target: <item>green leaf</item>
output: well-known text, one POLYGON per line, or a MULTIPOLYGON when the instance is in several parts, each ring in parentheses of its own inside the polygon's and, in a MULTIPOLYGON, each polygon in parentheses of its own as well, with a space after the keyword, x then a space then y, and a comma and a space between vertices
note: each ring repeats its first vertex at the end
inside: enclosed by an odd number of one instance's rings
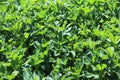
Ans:
POLYGON ((86 74, 85 72, 85 76, 88 78, 90 78, 95 77, 93 78, 98 79, 100 77, 96 74, 95 74, 87 72, 86 74))
POLYGON ((88 0, 89 3, 92 4, 96 1, 94 0, 88 0))
POLYGON ((108 53, 110 56, 111 58, 113 56, 114 52, 114 47, 109 47, 106 49, 108 53))
POLYGON ((8 8, 7 5, 0 5, 1 9, 0 13, 2 10, 2 12, 6 12, 8 8))
POLYGON ((116 43, 115 40, 114 35, 110 32, 108 32, 107 35, 111 41, 111 42, 116 43))
POLYGON ((0 43, 2 43, 3 42, 0 38, 0 43))
POLYGON ((96 64, 98 65, 96 66, 98 70, 102 70, 102 66, 100 64, 96 64))
POLYGON ((72 54, 74 58, 76 55, 76 53, 73 49, 72 51, 70 51, 72 54))
POLYGON ((26 68, 24 68, 23 76, 23 80, 34 80, 33 78, 32 71, 31 73, 30 69, 26 68))
POLYGON ((74 47, 75 50, 79 45, 81 43, 77 42, 73 45, 74 47))
POLYGON ((19 73, 19 71, 13 71, 12 74, 14 77, 18 75, 19 73))
POLYGON ((100 65, 102 66, 102 70, 108 67, 107 66, 106 64, 105 64, 100 65))
POLYGON ((38 76, 34 71, 33 76, 34 79, 32 80, 40 80, 39 74, 38 76))
POLYGON ((26 33, 28 32, 24 33, 25 40, 26 39, 29 37, 30 33, 26 33))

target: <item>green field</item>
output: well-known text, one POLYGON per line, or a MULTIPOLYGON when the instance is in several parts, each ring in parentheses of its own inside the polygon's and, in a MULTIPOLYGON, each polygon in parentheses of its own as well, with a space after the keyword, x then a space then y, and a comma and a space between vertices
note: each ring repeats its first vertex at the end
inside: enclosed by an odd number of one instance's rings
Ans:
POLYGON ((120 0, 0 0, 0 80, 120 80, 120 0))

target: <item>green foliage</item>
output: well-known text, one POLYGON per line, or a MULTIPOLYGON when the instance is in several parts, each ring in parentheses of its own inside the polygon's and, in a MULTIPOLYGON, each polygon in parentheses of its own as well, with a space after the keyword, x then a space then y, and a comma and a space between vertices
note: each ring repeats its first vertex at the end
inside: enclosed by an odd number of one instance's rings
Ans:
POLYGON ((120 22, 120 0, 0 0, 0 80, 96 80, 120 80, 120 22))

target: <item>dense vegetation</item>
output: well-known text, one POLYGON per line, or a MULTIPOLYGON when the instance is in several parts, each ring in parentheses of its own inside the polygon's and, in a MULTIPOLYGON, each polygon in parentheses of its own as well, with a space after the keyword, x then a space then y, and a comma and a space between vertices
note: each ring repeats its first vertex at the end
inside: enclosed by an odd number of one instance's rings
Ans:
POLYGON ((100 80, 120 80, 120 0, 0 0, 0 80, 95 80, 93 79, 100 80))

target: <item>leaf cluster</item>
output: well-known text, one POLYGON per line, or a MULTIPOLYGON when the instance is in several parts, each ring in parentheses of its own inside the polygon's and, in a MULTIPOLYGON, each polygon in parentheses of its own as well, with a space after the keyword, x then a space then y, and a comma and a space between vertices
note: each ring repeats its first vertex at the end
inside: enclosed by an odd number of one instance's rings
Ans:
POLYGON ((96 80, 94 79, 101 80, 119 80, 120 78, 120 20, 120 0, 0 0, 0 80, 96 80))

